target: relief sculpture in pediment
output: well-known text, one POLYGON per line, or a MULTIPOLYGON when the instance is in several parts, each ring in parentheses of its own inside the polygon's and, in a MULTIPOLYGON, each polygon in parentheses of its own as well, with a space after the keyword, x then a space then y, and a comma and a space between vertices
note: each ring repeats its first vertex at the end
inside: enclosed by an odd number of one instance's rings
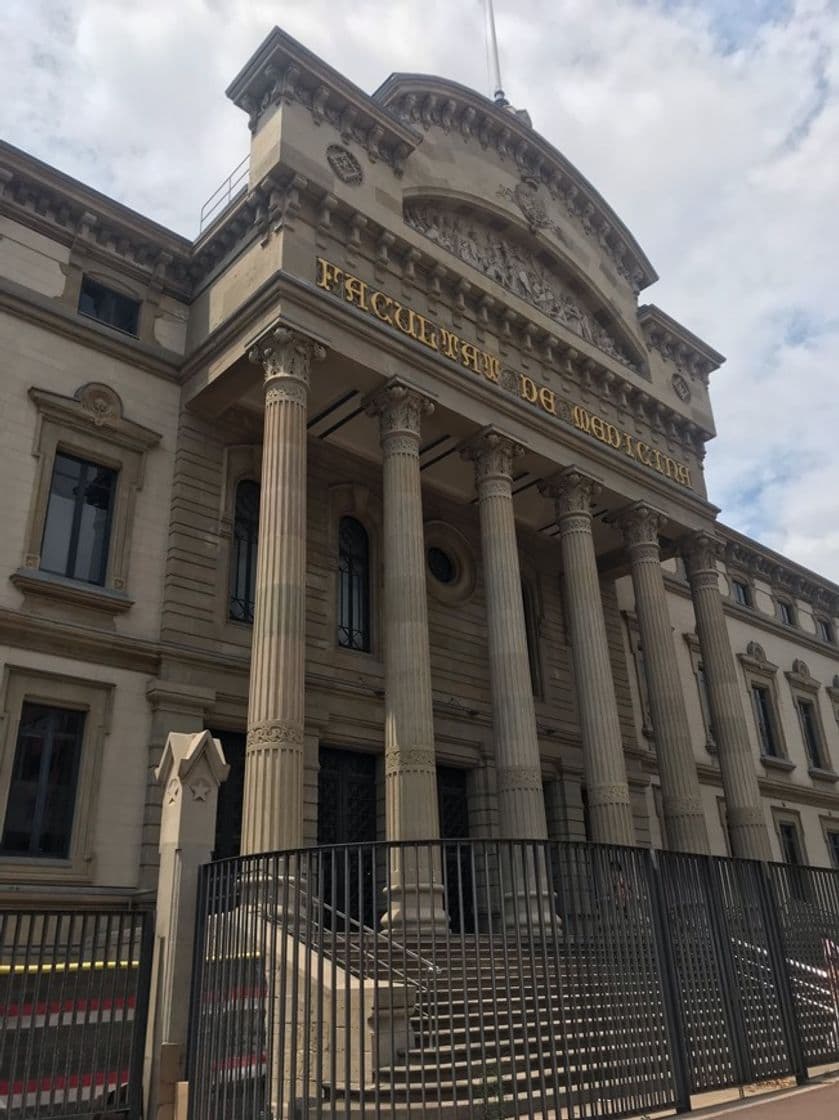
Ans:
POLYGON ((405 222, 421 234, 555 321, 629 368, 638 371, 638 365, 625 346, 585 308, 561 277, 538 261, 524 240, 500 235, 478 216, 461 214, 435 204, 415 203, 405 206, 405 222))

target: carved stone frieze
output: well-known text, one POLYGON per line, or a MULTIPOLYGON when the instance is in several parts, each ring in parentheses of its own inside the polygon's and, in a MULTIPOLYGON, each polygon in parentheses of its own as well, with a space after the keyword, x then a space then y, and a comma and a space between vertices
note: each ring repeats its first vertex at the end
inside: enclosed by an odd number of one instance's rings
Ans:
POLYGON ((640 372, 636 361, 617 337, 598 322, 590 311, 582 306, 566 281, 556 271, 550 271, 536 259, 532 249, 523 238, 513 235, 501 236, 491 228, 488 220, 474 214, 467 217, 432 202, 413 202, 406 205, 404 214, 406 223, 431 241, 523 300, 545 315, 630 369, 640 372))

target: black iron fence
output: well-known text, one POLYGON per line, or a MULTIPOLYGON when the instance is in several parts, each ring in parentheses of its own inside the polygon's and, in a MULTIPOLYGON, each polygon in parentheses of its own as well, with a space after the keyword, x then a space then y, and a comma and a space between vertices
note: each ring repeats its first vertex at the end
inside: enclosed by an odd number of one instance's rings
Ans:
POLYGON ((626 1116, 668 1108, 688 1110, 692 1093, 779 1077, 806 1078, 808 1067, 839 1060, 839 872, 583 844, 500 841, 349 845, 219 861, 202 869, 189 1050, 190 1120, 283 1120, 287 1117, 440 1116, 487 1118, 507 1115, 582 1118, 626 1116))
POLYGON ((154 920, 151 911, 109 907, 91 909, 76 905, 61 909, 12 909, 0 904, 0 1116, 15 1120, 66 1120, 83 1117, 127 1117, 138 1120, 142 1112, 142 1067, 154 920))

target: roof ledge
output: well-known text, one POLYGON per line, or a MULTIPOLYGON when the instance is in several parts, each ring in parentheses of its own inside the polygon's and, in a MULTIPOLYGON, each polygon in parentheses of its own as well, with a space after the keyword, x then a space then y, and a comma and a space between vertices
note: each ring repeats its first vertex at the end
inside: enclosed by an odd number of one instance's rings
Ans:
POLYGON ((727 359, 654 304, 647 304, 638 308, 638 319, 648 344, 683 372, 687 372, 690 376, 700 378, 707 386, 710 373, 719 368, 727 359))

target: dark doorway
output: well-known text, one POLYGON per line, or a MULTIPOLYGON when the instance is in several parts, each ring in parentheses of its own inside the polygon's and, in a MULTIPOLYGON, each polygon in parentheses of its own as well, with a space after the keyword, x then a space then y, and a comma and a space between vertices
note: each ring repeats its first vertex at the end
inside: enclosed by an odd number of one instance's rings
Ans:
MULTIPOLYGON (((473 885, 471 851, 469 845, 444 844, 444 873, 446 882, 447 910, 453 932, 474 932, 473 885)), ((440 836, 443 841, 466 840, 469 836, 469 821, 467 783, 467 771, 453 767, 437 766, 437 783, 440 826, 440 836)))
POLYGON ((230 772, 227 780, 221 783, 218 793, 218 801, 213 859, 223 859, 240 855, 243 808, 246 733, 224 730, 211 730, 210 734, 220 741, 230 772))
MULTIPOLYGON (((376 840, 376 759, 374 755, 322 746, 319 753, 318 846, 356 845, 376 840)), ((369 926, 375 925, 378 900, 374 896, 373 867, 373 851, 360 852, 354 848, 323 853, 321 897, 324 903, 324 924, 342 929, 346 927, 346 916, 369 926)))

